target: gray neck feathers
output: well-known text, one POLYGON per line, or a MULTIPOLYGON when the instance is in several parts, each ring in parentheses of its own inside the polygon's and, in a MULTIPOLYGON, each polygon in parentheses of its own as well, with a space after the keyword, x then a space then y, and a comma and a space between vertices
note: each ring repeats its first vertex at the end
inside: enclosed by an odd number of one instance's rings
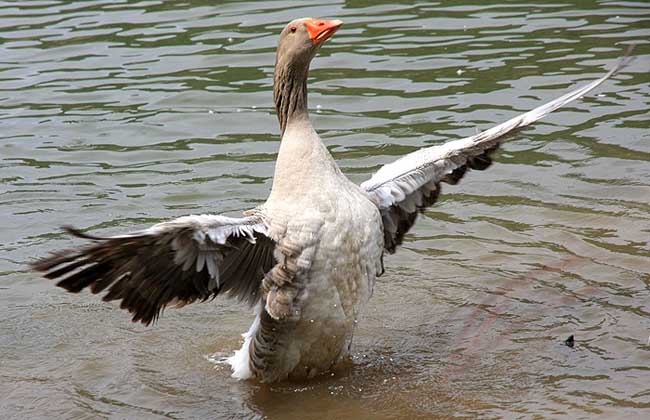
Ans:
POLYGON ((278 119, 280 124, 281 134, 283 134, 289 122, 295 120, 306 118, 308 117, 307 99, 307 84, 308 66, 303 67, 299 66, 286 66, 278 64, 275 69, 274 82, 274 100, 278 119))

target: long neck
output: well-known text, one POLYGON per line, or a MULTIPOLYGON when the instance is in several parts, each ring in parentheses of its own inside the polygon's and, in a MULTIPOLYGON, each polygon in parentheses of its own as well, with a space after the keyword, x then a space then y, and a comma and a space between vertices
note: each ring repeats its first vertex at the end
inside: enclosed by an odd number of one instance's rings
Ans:
POLYGON ((279 64, 276 66, 274 78, 274 99, 277 115, 283 135, 288 125, 291 122, 308 119, 307 92, 307 86, 308 66, 302 67, 303 66, 294 67, 279 64))
POLYGON ((303 66, 288 66, 276 65, 274 81, 274 99, 282 133, 282 139, 276 163, 273 185, 267 204, 277 210, 286 208, 287 203, 307 200, 317 204, 319 200, 310 200, 310 194, 344 177, 327 149, 309 121, 307 103, 307 88, 308 62, 303 66))

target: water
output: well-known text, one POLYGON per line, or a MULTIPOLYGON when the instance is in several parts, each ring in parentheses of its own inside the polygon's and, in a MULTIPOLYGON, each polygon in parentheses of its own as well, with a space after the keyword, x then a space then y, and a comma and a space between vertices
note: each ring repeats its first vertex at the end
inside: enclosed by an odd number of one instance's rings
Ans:
POLYGON ((0 389, 0 416, 4 418, 367 418, 532 417, 543 418, 642 417, 650 408, 650 117, 650 4, 643 2, 509 3, 487 2, 271 2, 53 1, 0 1, 0 389), (252 317, 248 310, 224 299, 166 312, 161 322, 150 329, 129 323, 129 315, 89 294, 73 297, 26 270, 26 261, 75 244, 57 229, 69 223, 97 233, 123 232, 189 213, 213 212, 235 214, 263 202, 270 189, 279 137, 270 94, 277 33, 287 21, 300 16, 338 17, 346 22, 313 63, 310 85, 311 118, 346 174, 360 183, 382 164, 421 146, 470 135, 562 94, 578 82, 594 79, 622 53, 619 43, 638 42, 636 62, 597 92, 514 137, 496 156, 497 163, 486 172, 468 174, 459 186, 446 186, 442 200, 423 216, 399 252, 386 260, 386 270, 357 329, 351 362, 330 375, 307 383, 266 386, 232 380, 226 367, 209 361, 237 349, 252 317), (570 334, 576 337, 574 349, 562 344, 570 334))

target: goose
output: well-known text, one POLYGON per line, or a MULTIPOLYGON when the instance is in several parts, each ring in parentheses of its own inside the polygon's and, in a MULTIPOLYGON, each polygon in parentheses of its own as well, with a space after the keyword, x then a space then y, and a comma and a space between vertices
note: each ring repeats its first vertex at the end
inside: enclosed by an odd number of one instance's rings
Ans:
POLYGON ((491 154, 507 134, 528 125, 596 88, 627 64, 631 51, 602 77, 545 104, 476 135, 417 150, 381 167, 370 179, 357 186, 343 174, 310 122, 307 103, 307 81, 310 63, 324 43, 341 27, 342 21, 304 18, 291 21, 280 33, 274 74, 273 95, 281 137, 271 192, 265 203, 236 217, 212 214, 190 215, 159 223, 140 231, 105 237, 90 235, 72 227, 63 227, 69 234, 88 241, 78 248, 55 252, 31 263, 46 279, 58 279, 56 285, 76 294, 87 288, 93 294, 104 292, 103 301, 120 301, 120 308, 130 311, 133 321, 149 325, 157 320, 165 308, 175 308, 225 295, 249 304, 254 310, 254 321, 243 337, 243 346, 228 359, 234 379, 256 379, 262 383, 309 378, 330 371, 333 366, 348 357, 357 319, 373 291, 377 277, 383 274, 383 258, 386 253, 394 253, 416 221, 418 214, 436 202, 443 183, 456 184, 468 170, 484 170, 492 164, 491 154))

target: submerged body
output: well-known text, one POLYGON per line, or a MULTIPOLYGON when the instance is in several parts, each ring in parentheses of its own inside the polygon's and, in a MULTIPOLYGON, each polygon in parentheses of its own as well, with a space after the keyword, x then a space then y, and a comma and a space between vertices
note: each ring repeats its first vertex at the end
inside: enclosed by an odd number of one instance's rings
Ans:
POLYGON ((394 252, 421 212, 436 201, 443 183, 456 184, 468 170, 484 170, 491 165, 490 155, 508 133, 537 121, 556 109, 588 93, 613 75, 627 63, 627 57, 601 78, 537 108, 473 136, 418 150, 382 167, 372 178, 357 187, 344 176, 310 123, 307 110, 307 80, 309 65, 319 48, 340 27, 341 22, 305 18, 290 22, 282 32, 278 48, 274 80, 274 98, 282 136, 271 194, 265 204, 247 212, 240 218, 211 215, 184 216, 137 232, 111 237, 94 237, 69 227, 67 232, 92 242, 78 249, 56 252, 32 265, 48 279, 59 279, 57 285, 75 293, 87 288, 93 293, 106 292, 103 301, 120 301, 120 307, 132 313, 134 320, 149 325, 158 318, 164 308, 178 307, 224 294, 249 303, 256 311, 255 320, 244 338, 243 346, 229 360, 236 379, 256 378, 263 382, 309 377, 325 372, 348 354, 358 316, 372 292, 376 277, 383 272, 382 254, 394 252))

